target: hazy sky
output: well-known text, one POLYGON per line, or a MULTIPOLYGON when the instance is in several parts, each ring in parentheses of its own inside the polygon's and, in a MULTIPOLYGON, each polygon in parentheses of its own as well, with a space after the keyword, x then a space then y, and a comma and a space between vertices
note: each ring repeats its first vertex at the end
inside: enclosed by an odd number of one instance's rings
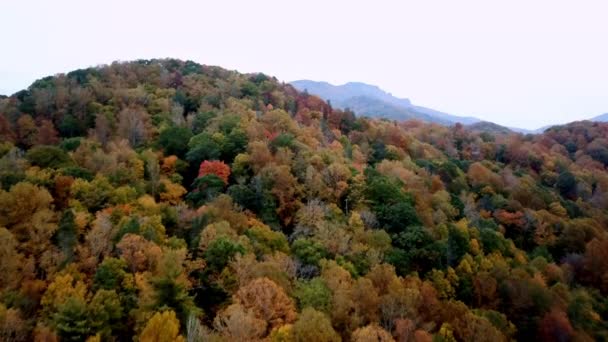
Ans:
POLYGON ((329 1, 248 0, 240 1, 162 1, 5 0, 0 6, 0 94, 10 94, 28 86, 36 79, 48 75, 119 60, 161 57, 174 57, 248 72, 261 71, 285 81, 300 79, 324 80, 336 84, 353 81, 375 84, 397 96, 410 98, 413 103, 459 115, 471 115, 506 125, 530 128, 591 117, 608 111, 608 2, 575 0, 445 1, 329 1))

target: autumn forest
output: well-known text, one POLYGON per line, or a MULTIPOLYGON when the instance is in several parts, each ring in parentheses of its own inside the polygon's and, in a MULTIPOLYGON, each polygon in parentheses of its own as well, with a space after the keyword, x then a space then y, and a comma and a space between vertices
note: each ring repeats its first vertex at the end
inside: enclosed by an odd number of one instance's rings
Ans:
POLYGON ((541 134, 500 133, 414 121, 395 121, 362 117, 347 109, 338 111, 325 101, 264 74, 247 74, 175 59, 118 62, 44 78, 11 96, 0 96, 0 341, 383 341, 608 341, 608 123, 583 121, 550 128, 541 134))

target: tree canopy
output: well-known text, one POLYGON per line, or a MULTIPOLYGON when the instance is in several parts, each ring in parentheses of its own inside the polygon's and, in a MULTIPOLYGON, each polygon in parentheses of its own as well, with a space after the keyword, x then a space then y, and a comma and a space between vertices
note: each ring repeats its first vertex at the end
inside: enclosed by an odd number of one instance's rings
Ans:
POLYGON ((328 103, 263 74, 245 74, 187 61, 166 59, 119 62, 47 77, 12 96, 0 98, 0 340, 149 341, 413 341, 608 340, 608 165, 608 123, 578 122, 550 128, 538 135, 473 131, 466 127, 372 119, 332 108, 328 103))

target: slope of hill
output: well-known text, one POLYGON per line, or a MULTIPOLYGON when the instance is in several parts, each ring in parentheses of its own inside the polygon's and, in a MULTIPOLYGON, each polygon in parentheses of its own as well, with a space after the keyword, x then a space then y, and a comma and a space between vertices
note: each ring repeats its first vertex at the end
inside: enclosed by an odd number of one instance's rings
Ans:
POLYGON ((398 122, 356 116, 263 74, 245 74, 187 61, 167 59, 115 63, 44 78, 0 102, 0 340, 15 341, 448 341, 588 341, 608 338, 608 168, 608 124, 589 121, 554 127, 539 135, 502 134, 501 129, 486 123, 500 135, 459 125, 447 126, 417 121, 398 122))
POLYGON ((376 86, 358 82, 350 82, 343 85, 336 86, 325 82, 319 82, 307 80, 298 80, 290 83, 297 89, 301 91, 305 90, 324 99, 331 101, 332 105, 337 108, 344 109, 348 108, 359 114, 374 117, 384 117, 399 120, 415 119, 427 122, 431 122, 450 125, 458 122, 465 124, 471 124, 481 121, 477 118, 456 116, 412 104, 409 99, 404 99, 398 98, 384 91, 376 86))
MULTIPOLYGON (((358 96, 350 97, 335 108, 348 109, 359 115, 376 118, 385 118, 393 120, 420 120, 426 122, 434 122, 449 125, 450 122, 433 116, 417 112, 411 109, 375 98, 361 95, 363 96, 358 96)), ((334 101, 330 101, 333 107, 334 101)))
POLYGON ((592 120, 590 121, 603 122, 608 122, 608 113, 606 113, 595 117, 589 120, 592 120))
MULTIPOLYGON (((594 122, 608 122, 608 113, 605 113, 589 119, 587 120, 594 122)), ((531 133, 537 134, 542 133, 548 129, 555 126, 564 126, 562 125, 555 124, 551 125, 548 125, 528 132, 531 133)))
POLYGON ((486 132, 496 134, 509 134, 514 132, 510 129, 506 127, 490 122, 485 121, 481 121, 473 124, 467 125, 467 128, 474 131, 486 132))

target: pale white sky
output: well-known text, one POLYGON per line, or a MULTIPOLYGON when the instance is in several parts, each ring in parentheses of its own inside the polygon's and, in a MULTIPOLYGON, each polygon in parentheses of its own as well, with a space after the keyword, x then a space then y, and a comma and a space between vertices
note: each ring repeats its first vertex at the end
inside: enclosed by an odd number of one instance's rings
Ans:
POLYGON ((215 1, 41 0, 3 0, 0 6, 0 94, 10 94, 26 87, 36 79, 47 75, 119 60, 161 57, 174 57, 246 72, 261 71, 285 81, 300 79, 324 80, 336 84, 353 81, 375 84, 397 96, 410 98, 413 103, 458 115, 471 115, 505 125, 530 128, 588 118, 608 111, 608 2, 579 0, 494 1, 490 0, 350 1, 312 0, 304 1, 272 0, 215 1))

